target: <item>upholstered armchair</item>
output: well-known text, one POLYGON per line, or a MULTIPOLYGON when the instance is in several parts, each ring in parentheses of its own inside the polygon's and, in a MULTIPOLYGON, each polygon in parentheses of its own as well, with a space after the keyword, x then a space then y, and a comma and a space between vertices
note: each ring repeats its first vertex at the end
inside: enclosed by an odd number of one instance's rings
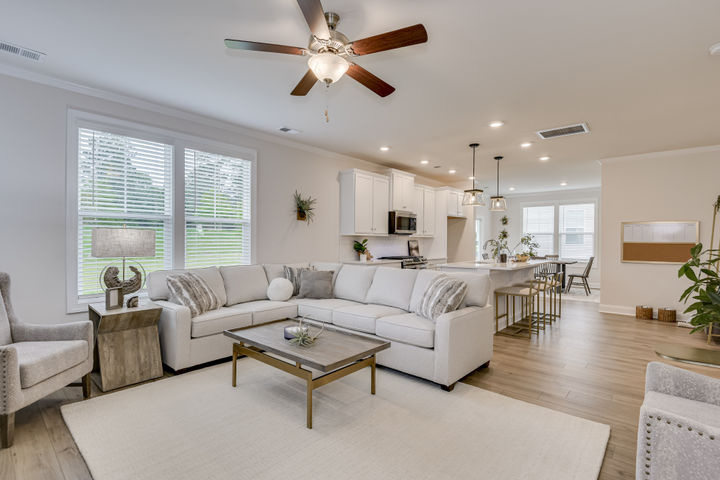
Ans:
POLYGON ((671 479, 694 480, 720 478, 720 379, 715 379, 658 362, 651 362, 647 366, 645 396, 640 412, 636 468, 636 479, 649 480, 667 480, 671 479))
POLYGON ((93 362, 93 329, 92 322, 86 321, 54 325, 36 325, 23 323, 16 317, 10 299, 10 278, 8 274, 0 272, 0 448, 10 447, 13 441, 14 419, 15 412, 24 407, 82 377, 83 395, 88 399, 90 392, 90 374, 93 362))

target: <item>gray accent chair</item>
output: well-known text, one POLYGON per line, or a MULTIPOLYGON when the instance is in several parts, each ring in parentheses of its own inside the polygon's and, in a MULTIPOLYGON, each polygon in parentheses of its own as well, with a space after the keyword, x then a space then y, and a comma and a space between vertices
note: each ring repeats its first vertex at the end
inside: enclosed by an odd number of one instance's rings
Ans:
POLYGON ((56 391, 81 378, 84 397, 88 398, 90 394, 90 374, 93 364, 93 327, 91 321, 82 321, 64 324, 48 325, 36 325, 23 323, 16 317, 10 299, 10 276, 0 271, 0 448, 9 448, 13 442, 14 420, 15 412, 39 399, 56 391))
POLYGON ((693 480, 720 478, 720 379, 716 379, 658 362, 651 362, 647 366, 645 395, 639 418, 636 470, 636 479, 649 480, 668 480, 672 479, 693 480))

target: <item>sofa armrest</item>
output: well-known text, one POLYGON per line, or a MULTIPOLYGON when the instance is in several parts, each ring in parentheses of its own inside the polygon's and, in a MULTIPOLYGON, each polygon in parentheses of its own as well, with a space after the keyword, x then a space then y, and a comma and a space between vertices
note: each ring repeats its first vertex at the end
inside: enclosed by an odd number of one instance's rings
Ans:
POLYGON ((51 341, 86 340, 92 352, 93 345, 93 326, 92 322, 88 320, 61 324, 49 325, 30 324, 22 323, 12 325, 12 335, 14 342, 51 341))
POLYGON ((21 388, 18 356, 17 351, 13 345, 8 345, 0 346, 0 414, 6 414, 13 413, 21 407, 21 388))
POLYGON ((154 303, 162 307, 159 323, 159 330, 160 340, 163 362, 176 371, 190 366, 190 351, 191 329, 192 324, 190 309, 185 306, 176 304, 168 301, 159 300, 154 303))
POLYGON ((652 362, 647 365, 645 392, 653 391, 665 394, 720 406, 720 380, 709 377, 659 362, 652 362))
POLYGON ((434 381, 442 385, 450 385, 487 362, 491 361, 493 350, 494 324, 493 308, 490 304, 484 307, 467 307, 441 315, 436 322, 434 346, 435 352, 435 366, 434 381))

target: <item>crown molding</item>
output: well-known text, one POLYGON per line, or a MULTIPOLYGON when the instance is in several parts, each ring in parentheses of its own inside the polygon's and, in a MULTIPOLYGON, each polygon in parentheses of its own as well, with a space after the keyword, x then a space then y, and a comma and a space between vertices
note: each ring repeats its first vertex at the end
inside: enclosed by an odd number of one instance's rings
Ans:
POLYGON ((120 104, 215 128, 234 134, 240 134, 251 138, 302 150, 311 153, 333 159, 361 162, 368 164, 385 166, 379 163, 339 153, 258 130, 228 121, 222 120, 197 113, 111 91, 85 85, 0 62, 0 74, 63 90, 120 104))
POLYGON ((708 146, 704 146, 679 149, 644 153, 624 156, 610 157, 597 160, 600 165, 622 162, 643 160, 661 157, 668 157, 682 155, 692 155, 720 151, 720 145, 712 145, 708 146))

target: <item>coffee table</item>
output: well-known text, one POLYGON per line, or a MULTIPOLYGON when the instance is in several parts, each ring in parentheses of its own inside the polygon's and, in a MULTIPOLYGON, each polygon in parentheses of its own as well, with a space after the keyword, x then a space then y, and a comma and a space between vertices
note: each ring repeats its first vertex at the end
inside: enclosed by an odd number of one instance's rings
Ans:
MULTIPOLYGON (((307 384, 307 428, 312 428, 312 396, 313 390, 364 368, 371 367, 371 394, 375 394, 376 353, 390 347, 390 342, 365 336, 347 333, 328 326, 312 347, 303 347, 290 344, 283 336, 285 326, 297 326, 298 322, 292 318, 271 323, 235 330, 226 330, 224 334, 234 340, 232 358, 233 356, 232 384, 235 388, 237 384, 237 356, 245 355, 305 380, 307 384), (310 369, 318 370, 321 374, 316 377, 310 369)), ((314 330, 321 328, 310 326, 314 330)))

